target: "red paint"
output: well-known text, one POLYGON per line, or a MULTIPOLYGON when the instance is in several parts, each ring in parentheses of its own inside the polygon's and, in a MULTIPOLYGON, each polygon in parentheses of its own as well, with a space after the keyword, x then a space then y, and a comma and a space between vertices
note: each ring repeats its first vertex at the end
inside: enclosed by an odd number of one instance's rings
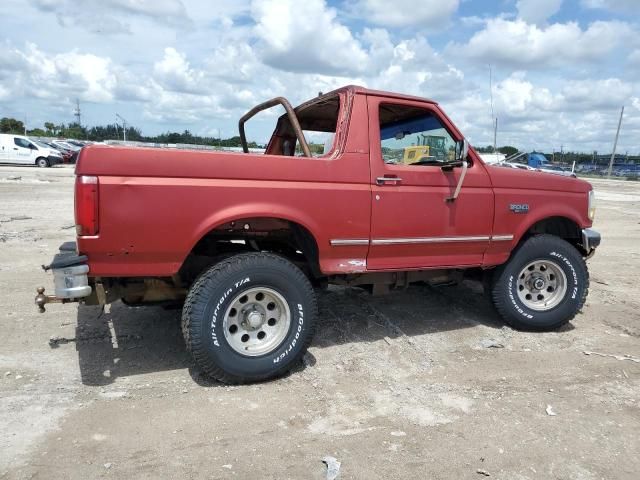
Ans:
MULTIPOLYGON (((99 234, 78 237, 79 252, 88 255, 92 276, 169 276, 175 274, 190 251, 202 236, 223 223, 250 217, 276 217, 300 223, 314 236, 318 246, 321 270, 326 274, 365 271, 362 261, 366 259, 366 270, 384 270, 492 265, 504 262, 525 231, 536 221, 551 216, 566 216, 583 228, 592 225, 587 216, 587 193, 592 186, 578 179, 533 172, 486 166, 471 148, 469 155, 471 163, 458 200, 448 204, 443 200, 452 193, 461 171, 444 172, 438 167, 385 165, 381 158, 377 112, 378 102, 418 105, 437 114, 455 140, 464 138, 436 103, 415 97, 367 90, 357 86, 340 89, 342 103, 335 150, 326 159, 271 155, 103 146, 83 147, 77 163, 75 174, 99 177, 99 234), (494 242, 487 240, 459 243, 438 243, 403 245, 361 245, 331 246, 330 240, 412 237, 488 236, 514 234, 513 241, 494 242), (404 178, 400 186, 376 186, 375 177, 393 173, 404 178), (530 214, 514 214, 509 210, 510 203, 529 203, 530 214)), ((76 194, 78 222, 87 223, 90 199, 78 188, 76 194)))

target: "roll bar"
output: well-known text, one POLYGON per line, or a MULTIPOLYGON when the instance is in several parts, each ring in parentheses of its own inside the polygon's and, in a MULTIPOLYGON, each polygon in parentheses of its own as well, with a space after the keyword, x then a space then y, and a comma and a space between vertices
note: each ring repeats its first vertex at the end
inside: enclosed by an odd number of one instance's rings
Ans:
POLYGON ((239 130, 241 142, 244 153, 249 153, 244 127, 244 123, 261 111, 268 109, 279 104, 283 106, 288 116, 305 157, 311 157, 311 153, 308 145, 295 112, 293 108, 287 99, 283 97, 277 97, 257 105, 240 118, 239 123, 239 130))

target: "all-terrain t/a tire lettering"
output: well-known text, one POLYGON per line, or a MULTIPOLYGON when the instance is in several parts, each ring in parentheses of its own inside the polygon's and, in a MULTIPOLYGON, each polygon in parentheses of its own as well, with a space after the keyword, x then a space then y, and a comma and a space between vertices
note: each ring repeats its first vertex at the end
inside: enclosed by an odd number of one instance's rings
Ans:
POLYGON ((566 241, 555 236, 545 234, 532 237, 519 246, 508 262, 494 271, 491 293, 494 305, 506 322, 518 329, 543 331, 556 329, 570 321, 584 305, 589 286, 589 276, 585 261, 576 248, 566 241))
POLYGON ((186 344, 195 361, 208 375, 225 383, 244 383, 268 379, 283 374, 294 366, 305 352, 313 337, 317 312, 316 299, 310 282, 298 267, 282 257, 267 253, 246 253, 231 257, 206 270, 191 287, 183 308, 182 327, 186 344))

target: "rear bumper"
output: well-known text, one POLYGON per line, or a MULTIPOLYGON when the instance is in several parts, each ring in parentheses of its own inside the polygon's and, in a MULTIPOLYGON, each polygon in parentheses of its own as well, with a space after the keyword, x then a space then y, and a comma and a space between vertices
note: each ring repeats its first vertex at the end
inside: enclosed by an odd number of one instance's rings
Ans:
POLYGON ((601 237, 600 233, 590 228, 586 228, 582 230, 582 245, 586 252, 587 256, 591 256, 599 245, 601 241, 601 237))
POLYGON ((62 303, 75 302, 92 294, 92 288, 89 284, 88 277, 89 269, 87 255, 77 255, 74 242, 67 242, 60 246, 60 253, 56 254, 52 262, 47 266, 43 265, 43 269, 47 271, 51 270, 54 278, 54 291, 55 295, 44 295, 45 287, 38 287, 35 302, 41 312, 45 312, 44 305, 53 302, 62 303))

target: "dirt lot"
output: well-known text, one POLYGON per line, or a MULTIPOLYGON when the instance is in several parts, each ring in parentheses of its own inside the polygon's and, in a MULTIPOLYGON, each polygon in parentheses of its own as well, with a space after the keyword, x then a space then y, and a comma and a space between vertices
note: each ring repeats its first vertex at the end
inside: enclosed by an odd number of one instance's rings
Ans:
POLYGON ((179 311, 156 308, 129 308, 119 303, 101 314, 99 308, 53 305, 41 316, 32 303, 36 285, 52 286, 52 280, 38 266, 49 261, 60 243, 73 238, 72 169, 61 167, 48 170, 0 166, 0 478, 202 478, 325 479, 326 468, 321 459, 329 454, 341 461, 340 479, 478 479, 487 475, 499 479, 638 479, 640 474, 640 226, 640 183, 594 180, 599 203, 595 227, 603 233, 603 244, 590 263, 592 289, 583 312, 563 331, 543 334, 520 333, 504 326, 475 283, 439 288, 418 286, 383 297, 371 297, 358 289, 333 289, 321 296, 321 325, 303 366, 284 379, 252 386, 227 388, 204 379, 189 361, 179 330, 179 311))

